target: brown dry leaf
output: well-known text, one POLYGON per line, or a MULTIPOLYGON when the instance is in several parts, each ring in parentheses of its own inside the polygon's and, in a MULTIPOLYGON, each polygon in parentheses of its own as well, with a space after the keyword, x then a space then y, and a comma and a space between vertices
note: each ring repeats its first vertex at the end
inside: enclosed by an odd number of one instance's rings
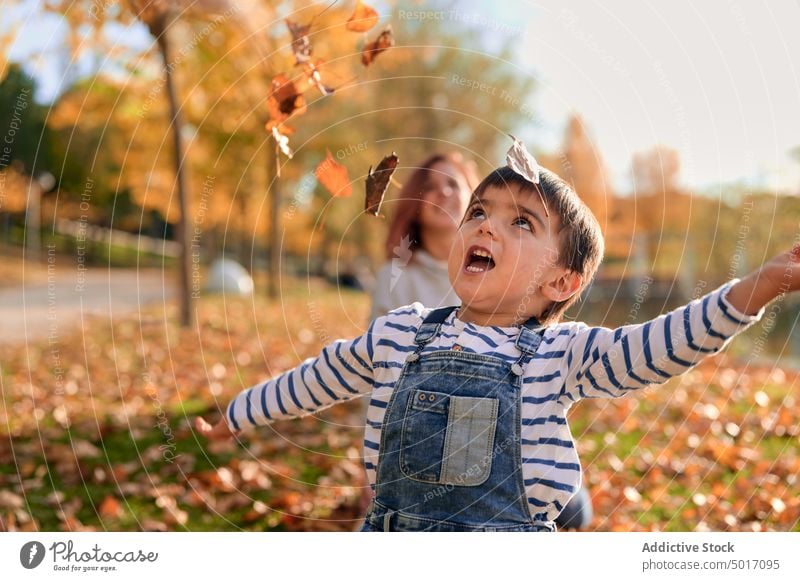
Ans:
POLYGON ((352 193, 352 184, 346 167, 336 161, 328 149, 326 159, 319 164, 315 170, 315 175, 322 185, 335 197, 349 197, 352 193))
POLYGON ((373 8, 362 2, 362 0, 358 0, 353 13, 346 23, 346 29, 355 32, 365 32, 369 30, 377 24, 379 19, 379 15, 373 8))
POLYGON ((374 216, 378 216, 383 199, 385 193, 392 176, 397 167, 399 159, 393 151, 389 156, 384 157, 373 172, 370 166, 366 180, 365 212, 374 216))
MULTIPOLYGON (((513 141, 512 145, 509 149, 506 156, 507 165, 517 174, 534 184, 539 184, 540 178, 540 166, 533 156, 528 152, 523 142, 509 134, 513 141)), ((537 191, 539 195, 547 216, 549 216, 549 211, 541 191, 537 186, 537 191)))
POLYGON ((286 18, 286 24, 292 37, 292 43, 291 47, 298 65, 309 61, 312 53, 312 47, 308 35, 312 24, 305 25, 301 25, 286 18))
POLYGON ((387 26, 378 36, 375 40, 366 44, 362 51, 361 59, 364 66, 369 66, 375 59, 378 55, 394 45, 394 40, 391 26, 387 26))
POLYGON ((268 100, 268 109, 271 119, 279 123, 287 119, 293 115, 299 115, 305 113, 306 109, 306 104, 302 93, 293 81, 289 79, 283 74, 277 74, 272 81, 270 94, 268 100))

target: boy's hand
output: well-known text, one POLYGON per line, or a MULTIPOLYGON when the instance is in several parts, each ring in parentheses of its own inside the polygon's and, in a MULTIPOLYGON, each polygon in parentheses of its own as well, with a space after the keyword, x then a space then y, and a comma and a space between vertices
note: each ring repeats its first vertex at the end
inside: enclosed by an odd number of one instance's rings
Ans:
POLYGON ((765 276, 774 288, 777 296, 784 293, 800 290, 800 244, 795 244, 791 250, 778 255, 766 263, 763 268, 765 276))
POLYGON ((195 427, 196 431, 210 440, 224 440, 232 438, 237 433, 231 430, 224 418, 220 419, 216 424, 212 425, 203 418, 199 416, 195 418, 195 427))
POLYGON ((792 249, 776 256, 767 262, 759 269, 751 273, 731 287, 726 296, 727 300, 740 312, 750 315, 756 314, 761 308, 780 295, 795 291, 800 290, 800 244, 795 244, 792 249))

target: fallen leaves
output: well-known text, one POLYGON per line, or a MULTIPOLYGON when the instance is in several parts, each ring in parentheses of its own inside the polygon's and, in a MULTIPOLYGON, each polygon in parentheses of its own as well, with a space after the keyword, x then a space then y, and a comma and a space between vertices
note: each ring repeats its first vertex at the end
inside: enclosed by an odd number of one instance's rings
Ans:
MULTIPOLYGON (((189 418, 196 413, 212 414, 238 390, 239 380, 255 383, 267 374, 295 364, 318 351, 322 344, 315 332, 308 343, 298 344, 293 338, 310 324, 305 300, 298 295, 283 306, 262 301, 254 318, 246 302, 205 300, 199 304, 198 321, 202 334, 185 333, 170 324, 139 325, 135 317, 111 322, 101 319, 88 321, 84 336, 68 336, 63 328, 57 346, 46 343, 2 347, 4 403, 0 410, 9 415, 1 425, 5 432, 0 438, 0 469, 0 531, 61 531, 279 530, 350 530, 357 518, 358 486, 364 485, 360 457, 359 401, 325 411, 321 417, 285 422, 246 434, 240 441, 217 447, 205 444, 189 427, 189 418), (53 369, 45 363, 56 346, 64 374, 62 386, 74 383, 75 389, 54 389, 53 369), (280 337, 272 323, 285 315, 291 318, 285 338, 280 337), (53 417, 59 407, 69 411, 69 427, 65 427, 53 417), (207 384, 219 381, 222 391, 214 397, 207 384), (12 410, 34 410, 34 400, 42 418, 12 410), (113 348, 117 361, 101 355, 113 348), (118 360, 128 360, 124 370, 117 368, 118 360)), ((343 312, 336 293, 326 292, 326 286, 311 285, 319 320, 353 336, 359 329, 341 321, 364 320, 369 309, 365 301, 343 312)), ((160 307, 151 311, 157 321, 160 307)))
MULTIPOLYGON (((56 390, 49 342, 0 348, 6 432, 0 439, 0 530, 23 531, 56 530, 163 531, 196 530, 350 530, 357 518, 359 488, 365 485, 361 456, 361 409, 358 401, 332 407, 317 417, 281 422, 242 435, 240 441, 210 445, 198 439, 188 422, 196 413, 215 414, 240 389, 316 354, 321 346, 319 326, 332 336, 355 336, 369 309, 367 296, 350 294, 344 306, 337 291, 312 281, 308 290, 305 280, 276 304, 257 298, 242 300, 203 298, 198 302, 198 330, 186 333, 169 323, 139 324, 137 318, 89 321, 84 336, 61 336, 58 345, 63 389, 56 390), (69 428, 56 421, 54 411, 62 406, 69 414, 69 428), (308 317, 309 296, 315 301, 315 321, 308 317), (219 393, 211 393, 211 381, 219 383, 219 393), (286 321, 286 329, 276 329, 276 320, 286 321), (169 430, 158 422, 166 416, 169 430)), ((703 362, 680 379, 638 395, 613 401, 583 401, 569 412, 596 517, 590 529, 629 531, 665 530, 786 531, 796 529, 800 520, 800 413, 796 373, 742 365, 721 355, 703 362), (740 388, 746 376, 750 388, 740 388)), ((145 314, 164 319, 160 306, 145 314)), ((176 321, 174 310, 165 315, 176 321)))
POLYGON ((773 383, 770 369, 741 365, 723 355, 703 362, 681 378, 677 378, 634 399, 610 402, 582 401, 569 418, 576 425, 591 425, 586 431, 574 430, 595 512, 592 530, 665 530, 672 531, 701 530, 792 530, 800 520, 800 501, 798 497, 800 457, 800 407, 790 395, 797 377, 784 377, 781 384, 773 383), (782 394, 783 405, 768 411, 755 403, 756 393, 782 394), (744 377, 755 389, 731 389, 731 385, 741 384, 744 377), (637 421, 624 431, 617 427, 633 418, 637 421))

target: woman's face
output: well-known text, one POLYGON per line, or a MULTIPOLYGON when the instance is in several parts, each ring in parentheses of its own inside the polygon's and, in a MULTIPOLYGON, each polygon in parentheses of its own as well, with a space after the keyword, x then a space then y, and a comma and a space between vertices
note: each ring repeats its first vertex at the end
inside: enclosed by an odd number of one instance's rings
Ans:
POLYGON ((434 163, 427 172, 428 176, 423 186, 420 215, 420 224, 423 230, 432 229, 456 232, 469 200, 471 192, 466 180, 462 173, 452 164, 445 161, 434 163))

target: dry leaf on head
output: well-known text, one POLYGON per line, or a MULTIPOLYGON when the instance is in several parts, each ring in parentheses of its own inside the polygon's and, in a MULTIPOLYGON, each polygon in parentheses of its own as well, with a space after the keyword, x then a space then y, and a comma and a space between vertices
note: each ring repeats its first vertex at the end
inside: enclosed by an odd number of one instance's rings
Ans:
POLYGON ((397 167, 399 159, 393 151, 391 154, 383 158, 373 173, 371 165, 366 179, 366 188, 365 211, 366 213, 378 216, 385 193, 392 176, 397 167))
POLYGON ((506 156, 506 161, 509 168, 519 175, 537 186, 537 191, 539 195, 547 216, 549 217, 549 211, 546 202, 538 185, 540 181, 540 166, 533 156, 528 152, 523 142, 518 139, 513 135, 509 134, 513 141, 512 145, 509 149, 506 156))

